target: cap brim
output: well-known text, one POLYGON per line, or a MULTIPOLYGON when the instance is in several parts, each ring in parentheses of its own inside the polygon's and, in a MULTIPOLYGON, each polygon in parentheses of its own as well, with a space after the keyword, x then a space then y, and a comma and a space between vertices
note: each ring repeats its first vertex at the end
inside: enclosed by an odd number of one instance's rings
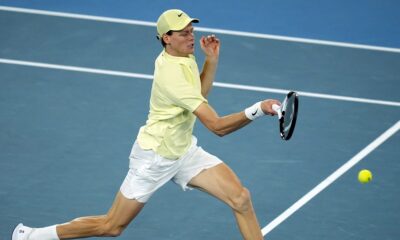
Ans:
POLYGON ((195 18, 190 18, 186 21, 184 21, 181 25, 174 27, 176 28, 171 28, 170 30, 174 31, 178 31, 182 30, 189 24, 193 22, 194 23, 199 23, 199 19, 195 18))

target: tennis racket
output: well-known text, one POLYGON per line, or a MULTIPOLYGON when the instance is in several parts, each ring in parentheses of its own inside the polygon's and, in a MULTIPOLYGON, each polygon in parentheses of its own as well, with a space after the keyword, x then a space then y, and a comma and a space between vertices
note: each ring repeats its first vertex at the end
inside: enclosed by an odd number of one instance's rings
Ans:
POLYGON ((285 98, 281 106, 274 104, 272 105, 272 109, 277 113, 279 121, 279 125, 280 135, 283 140, 288 140, 291 138, 295 128, 297 117, 299 102, 297 93, 293 91, 290 91, 285 98))

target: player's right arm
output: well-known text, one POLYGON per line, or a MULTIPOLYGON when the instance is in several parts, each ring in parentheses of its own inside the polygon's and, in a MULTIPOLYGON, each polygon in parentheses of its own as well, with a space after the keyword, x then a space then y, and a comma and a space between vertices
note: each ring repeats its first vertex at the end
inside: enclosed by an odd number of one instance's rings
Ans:
MULTIPOLYGON (((220 117, 214 109, 207 103, 204 102, 199 105, 199 107, 193 112, 206 128, 217 135, 222 137, 243 127, 250 123, 252 121, 246 116, 244 111, 220 117)), ((274 110, 272 110, 272 104, 281 104, 276 100, 264 100, 261 104, 262 111, 266 114, 270 115, 274 115, 276 114, 274 110)))

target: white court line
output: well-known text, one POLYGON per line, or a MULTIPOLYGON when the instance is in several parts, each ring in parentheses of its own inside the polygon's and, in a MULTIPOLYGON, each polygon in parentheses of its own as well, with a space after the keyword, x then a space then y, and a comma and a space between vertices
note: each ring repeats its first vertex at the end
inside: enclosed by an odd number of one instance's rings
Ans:
POLYGON ((277 217, 262 229, 263 237, 284 221, 308 202, 331 184, 350 169, 378 147, 393 135, 400 129, 400 121, 399 121, 391 127, 352 158, 329 176, 296 202, 290 207, 277 217))
POLYGON ((14 7, 0 6, 0 10, 7 11, 23 13, 42 15, 58 17, 61 17, 77 19, 89 20, 105 22, 117 23, 133 25, 148 26, 155 27, 156 23, 152 22, 135 20, 115 18, 89 15, 69 13, 52 11, 38 10, 34 9, 22 8, 14 7))
MULTIPOLYGON (((37 62, 24 61, 9 59, 0 58, 0 63, 7 64, 19 65, 52 69, 80 72, 108 75, 126 77, 144 79, 153 79, 153 75, 137 73, 99 69, 73 66, 61 65, 45 63, 37 62)), ((392 106, 400 107, 400 102, 388 101, 372 99, 350 97, 317 93, 305 92, 301 91, 297 91, 300 96, 326 99, 335 100, 364 103, 392 106)), ((234 89, 253 91, 273 93, 286 94, 291 90, 253 86, 228 83, 214 82, 212 86, 218 87, 234 89)))
MULTIPOLYGON (((343 96, 326 94, 307 92, 294 90, 301 96, 326 99, 335 100, 354 102, 374 104, 400 107, 400 102, 372 99, 360 98, 343 96)), ((283 94, 287 94, 290 90, 286 89, 281 89, 261 87, 245 85, 226 83, 214 82, 213 86, 244 90, 264 92, 283 94)))
POLYGON ((26 66, 43 68, 63 70, 69 71, 89 73, 99 74, 104 75, 108 75, 125 77, 145 79, 153 79, 153 75, 134 73, 108 70, 91 68, 72 66, 53 64, 37 62, 23 61, 11 59, 8 59, 0 58, 0 63, 26 66))
MULTIPOLYGON (((248 37, 267 39, 277 40, 282 41, 297 42, 310 44, 325 45, 331 46, 352 48, 369 50, 391 52, 400 53, 400 48, 395 48, 349 43, 323 40, 302 38, 283 36, 266 34, 247 32, 221 29, 200 27, 196 27, 196 31, 202 32, 206 32, 230 35, 248 37)), ((117 23, 135 25, 148 26, 155 27, 156 23, 152 22, 117 18, 105 17, 89 15, 68 13, 62 12, 51 11, 21 8, 14 7, 0 6, 0 10, 24 13, 44 15, 50 16, 71 18, 97 21, 117 23)))

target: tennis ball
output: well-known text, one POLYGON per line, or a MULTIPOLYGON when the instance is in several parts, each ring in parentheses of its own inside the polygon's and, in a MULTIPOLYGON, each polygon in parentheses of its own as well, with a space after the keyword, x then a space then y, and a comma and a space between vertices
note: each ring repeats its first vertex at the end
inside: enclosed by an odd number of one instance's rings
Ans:
POLYGON ((358 178, 359 182, 365 184, 363 183, 367 183, 371 181, 373 177, 372 174, 369 170, 365 169, 361 170, 358 174, 358 178))

